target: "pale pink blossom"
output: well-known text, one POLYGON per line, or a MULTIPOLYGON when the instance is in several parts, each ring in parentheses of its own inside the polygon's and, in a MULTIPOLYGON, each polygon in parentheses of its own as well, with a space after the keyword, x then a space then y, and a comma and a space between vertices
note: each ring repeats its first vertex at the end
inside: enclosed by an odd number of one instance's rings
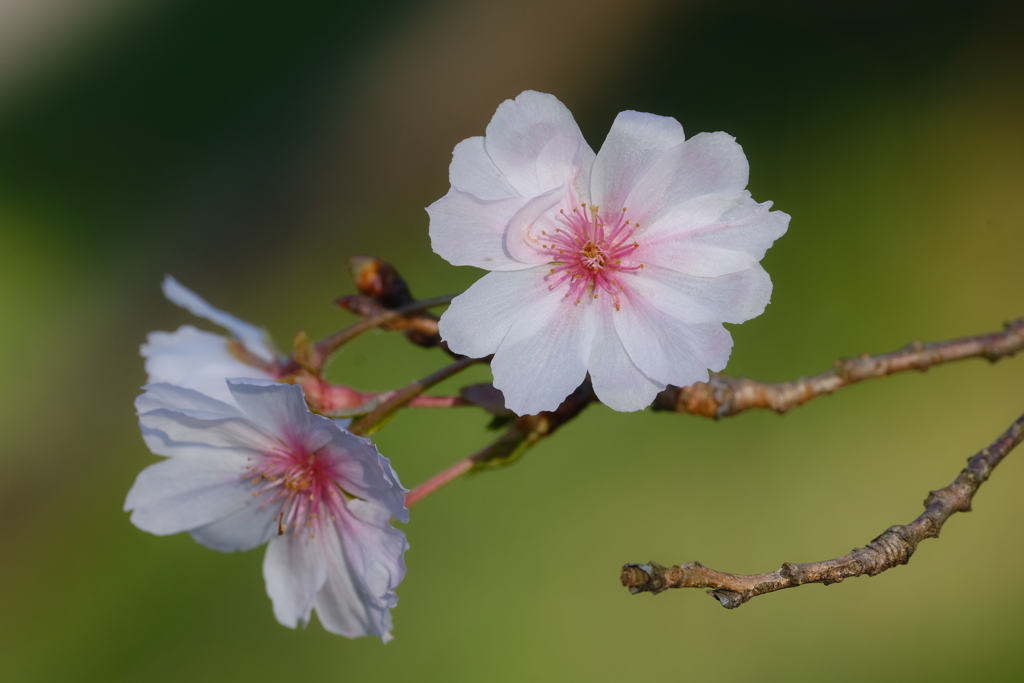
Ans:
POLYGON ((147 335, 147 341, 141 348, 149 383, 167 383, 195 390, 226 402, 233 401, 224 379, 232 377, 275 379, 272 369, 279 355, 265 331, 214 307, 168 275, 162 283, 162 290, 169 300, 192 313, 225 329, 230 337, 198 329, 190 325, 183 325, 173 332, 153 332, 147 335), (234 341, 237 351, 232 351, 228 341, 234 341))
POLYGON ((726 133, 701 133, 687 140, 676 119, 631 111, 619 113, 598 155, 588 146, 568 109, 552 95, 528 91, 500 105, 482 137, 470 138, 456 145, 450 169, 451 191, 428 208, 433 250, 453 264, 492 270, 452 302, 440 323, 440 333, 453 351, 476 358, 493 354, 494 384, 504 393, 507 407, 522 415, 553 409, 590 374, 598 398, 615 410, 630 411, 645 408, 665 385, 687 386, 725 368, 733 342, 722 322, 741 323, 762 313, 771 296, 772 282, 759 263, 772 243, 786 231, 790 216, 755 202, 747 191, 748 165, 741 147, 726 133))
POLYGON ((195 391, 166 384, 151 384, 136 402, 143 436, 151 451, 167 458, 142 470, 126 499, 125 510, 132 510, 131 521, 142 530, 161 535, 188 531, 201 544, 220 551, 244 551, 270 541, 262 569, 277 621, 287 626, 306 625, 314 609, 326 630, 350 637, 372 635, 391 640, 391 608, 397 604, 396 589, 405 574, 404 552, 408 547, 404 534, 390 525, 391 517, 408 522, 404 490, 389 462, 368 440, 351 434, 330 419, 310 413, 300 387, 255 379, 228 380, 232 403, 225 403, 195 391))

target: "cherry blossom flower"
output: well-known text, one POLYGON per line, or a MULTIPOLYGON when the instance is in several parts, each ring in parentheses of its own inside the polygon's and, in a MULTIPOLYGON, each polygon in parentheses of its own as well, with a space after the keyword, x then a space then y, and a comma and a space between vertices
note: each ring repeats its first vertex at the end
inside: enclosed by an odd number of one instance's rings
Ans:
POLYGON ((168 275, 162 283, 163 294, 172 302, 198 316, 216 324, 229 332, 231 338, 198 329, 190 325, 183 325, 173 332, 151 332, 140 350, 143 356, 149 384, 166 383, 192 389, 226 402, 233 402, 225 378, 244 377, 263 379, 275 379, 272 368, 279 354, 263 330, 214 307, 168 275))
POLYGON ((132 511, 131 520, 140 529, 159 535, 188 531, 202 545, 221 551, 245 551, 270 541, 262 568, 276 618, 285 626, 306 625, 314 608, 326 630, 350 637, 372 635, 391 640, 391 609, 398 602, 395 590, 405 575, 404 552, 408 547, 404 534, 390 525, 391 517, 408 522, 404 490, 390 464, 369 441, 345 431, 333 421, 309 412, 300 387, 256 379, 234 379, 227 382, 233 401, 230 405, 193 390, 166 384, 151 384, 136 402, 143 436, 151 451, 167 458, 143 470, 128 494, 124 509, 132 511))
POLYGON ((507 407, 522 415, 553 409, 590 374, 597 397, 615 410, 631 411, 645 408, 666 385, 687 386, 725 368, 733 342, 722 322, 741 323, 762 313, 771 296, 772 282, 759 263, 772 243, 786 231, 790 216, 755 202, 747 191, 748 165, 741 147, 726 133, 701 133, 687 140, 676 119, 631 111, 620 112, 597 156, 588 146, 568 109, 552 95, 528 91, 500 105, 482 137, 472 137, 456 145, 450 169, 451 191, 428 208, 433 250, 454 265, 468 265, 491 271, 454 300, 440 320, 440 333, 453 351, 476 358, 493 354, 494 384, 504 393, 507 407))

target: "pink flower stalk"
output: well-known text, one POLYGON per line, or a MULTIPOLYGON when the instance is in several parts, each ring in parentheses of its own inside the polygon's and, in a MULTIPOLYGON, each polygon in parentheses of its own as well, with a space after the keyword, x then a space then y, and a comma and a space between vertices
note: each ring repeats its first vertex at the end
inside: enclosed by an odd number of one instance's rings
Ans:
POLYGON ((262 568, 276 618, 285 626, 306 625, 314 608, 325 630, 350 637, 372 635, 391 640, 391 608, 397 604, 396 589, 405 574, 404 552, 408 547, 404 534, 390 525, 391 517, 408 522, 404 490, 389 462, 368 440, 355 436, 330 419, 310 413, 300 387, 256 379, 228 380, 231 405, 189 389, 163 384, 150 385, 136 403, 144 440, 154 453, 168 458, 141 471, 124 504, 137 528, 159 535, 188 531, 201 544, 219 551, 247 550, 270 541, 262 568))
POLYGON ((494 385, 504 393, 507 407, 521 415, 554 409, 590 374, 597 397, 613 409, 625 411, 643 410, 666 385, 688 386, 726 367, 733 341, 722 323, 740 323, 761 314, 770 299, 772 282, 759 263, 772 242, 786 232, 790 216, 755 202, 747 191, 748 165, 741 147, 727 133, 701 133, 687 140, 676 119, 631 111, 619 113, 598 155, 588 146, 568 109, 552 95, 528 91, 500 105, 482 137, 470 138, 456 145, 450 169, 451 191, 428 208, 433 250, 454 265, 468 265, 491 271, 454 300, 440 320, 440 333, 453 351, 475 358, 493 354, 494 385))
POLYGON ((163 294, 172 302, 196 315, 226 329, 239 350, 233 352, 229 346, 229 339, 221 335, 201 330, 189 325, 183 325, 173 332, 151 332, 140 350, 143 355, 149 384, 166 383, 192 389, 226 402, 232 401, 225 379, 231 377, 245 377, 263 379, 276 379, 273 369, 280 355, 264 330, 214 307, 168 275, 162 283, 163 294))

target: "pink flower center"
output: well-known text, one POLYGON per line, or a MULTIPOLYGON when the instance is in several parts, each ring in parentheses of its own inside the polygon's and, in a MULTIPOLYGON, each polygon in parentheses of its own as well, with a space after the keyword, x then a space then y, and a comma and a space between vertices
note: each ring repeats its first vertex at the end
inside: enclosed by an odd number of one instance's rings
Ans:
POLYGON ((316 538, 316 532, 328 517, 333 521, 340 506, 344 504, 346 494, 340 487, 337 476, 327 459, 308 452, 301 448, 283 448, 260 457, 258 464, 248 466, 246 478, 258 488, 252 493, 254 497, 268 496, 267 500, 260 507, 279 506, 278 521, 278 536, 291 529, 296 537, 308 529, 312 538, 316 538))
POLYGON ((601 291, 607 293, 618 311, 621 307, 620 293, 625 291, 627 285, 622 274, 641 270, 645 266, 632 260, 631 255, 640 245, 632 238, 639 226, 626 219, 626 208, 608 218, 601 215, 598 207, 583 203, 568 210, 560 209, 557 218, 560 225, 552 236, 542 230, 542 248, 551 258, 551 268, 546 278, 550 281, 549 289, 553 290, 567 282, 569 286, 566 298, 574 298, 578 305, 584 297, 598 299, 601 291))

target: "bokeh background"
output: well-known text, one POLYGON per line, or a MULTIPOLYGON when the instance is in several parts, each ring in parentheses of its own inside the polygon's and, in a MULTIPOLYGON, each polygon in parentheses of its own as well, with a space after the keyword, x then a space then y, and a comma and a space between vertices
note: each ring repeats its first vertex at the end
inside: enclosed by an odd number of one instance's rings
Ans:
MULTIPOLYGON (((623 562, 699 560, 723 571, 750 572, 837 556, 918 515, 926 492, 949 483, 967 458, 1024 411, 1024 359, 973 361, 860 385, 784 415, 747 413, 720 423, 672 414, 617 414, 598 405, 510 468, 461 480, 418 506, 407 529, 411 545, 392 644, 331 636, 316 623, 294 632, 275 623, 261 577, 262 552, 215 554, 182 535, 160 539, 135 529, 120 508, 137 472, 153 461, 139 437, 131 403, 145 379, 137 348, 149 330, 174 328, 189 318, 161 298, 158 283, 169 272, 216 304, 269 329, 283 347, 299 328, 318 337, 352 321, 329 302, 352 289, 343 262, 352 253, 375 253, 398 264, 420 297, 458 291, 480 273, 449 266, 430 251, 424 207, 445 192, 451 147, 483 129, 499 102, 529 88, 553 92, 571 108, 596 150, 618 110, 633 109, 677 117, 689 132, 724 130, 738 137, 752 163, 751 191, 794 217, 790 229, 763 261, 776 285, 766 314, 735 329, 730 373, 778 381, 824 370, 837 357, 988 331, 1024 313, 1024 16, 1017 2, 556 0, 334 2, 325 0, 0 0, 0 520, 0 679, 7 681, 533 681, 1010 680, 1021 676, 1024 598, 1024 453, 1014 453, 978 495, 973 514, 953 517, 938 541, 925 542, 909 565, 870 579, 782 592, 727 612, 698 590, 631 597, 617 582, 623 562)), ((377 439, 409 487, 475 450, 490 438, 479 412, 403 412, 377 439)), ((355 341, 331 367, 331 377, 369 391, 396 387, 440 367, 445 357, 382 333, 355 341)))

